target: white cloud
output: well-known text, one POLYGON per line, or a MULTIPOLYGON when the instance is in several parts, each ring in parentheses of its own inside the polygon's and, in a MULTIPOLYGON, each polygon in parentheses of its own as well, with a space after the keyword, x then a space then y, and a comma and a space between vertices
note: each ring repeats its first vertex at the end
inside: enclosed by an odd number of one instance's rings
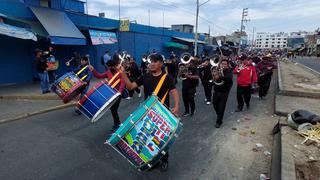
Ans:
MULTIPOLYGON (((225 34, 230 33, 240 28, 240 24, 242 8, 247 7, 249 8, 248 18, 252 20, 248 24, 247 30, 252 28, 257 26, 258 30, 265 31, 272 29, 274 31, 295 31, 302 27, 307 30, 312 31, 314 27, 320 26, 319 17, 320 13, 319 9, 320 5, 320 0, 314 0, 304 1, 298 0, 216 0, 212 0, 200 7, 199 32, 207 32, 210 24, 211 30, 214 34, 225 34)), ((137 20, 138 23, 144 24, 148 24, 148 8, 150 11, 151 25, 162 27, 163 22, 162 15, 164 11, 165 17, 165 26, 169 28, 171 24, 195 24, 195 10, 196 0, 121 0, 121 17, 126 17, 132 20, 137 20)), ((88 0, 89 13, 96 15, 100 12, 105 12, 108 18, 118 19, 118 0, 88 0)), ((201 3, 207 0, 200 0, 201 3)))

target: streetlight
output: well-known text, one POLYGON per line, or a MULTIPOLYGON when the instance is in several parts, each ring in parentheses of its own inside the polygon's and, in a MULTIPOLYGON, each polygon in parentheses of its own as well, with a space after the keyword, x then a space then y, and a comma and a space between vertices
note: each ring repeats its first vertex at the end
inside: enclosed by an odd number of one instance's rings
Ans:
POLYGON ((197 54, 197 49, 198 33, 198 21, 199 11, 199 7, 209 2, 211 0, 208 0, 203 3, 199 4, 199 0, 197 0, 196 16, 196 25, 195 40, 194 55, 195 57, 197 54))

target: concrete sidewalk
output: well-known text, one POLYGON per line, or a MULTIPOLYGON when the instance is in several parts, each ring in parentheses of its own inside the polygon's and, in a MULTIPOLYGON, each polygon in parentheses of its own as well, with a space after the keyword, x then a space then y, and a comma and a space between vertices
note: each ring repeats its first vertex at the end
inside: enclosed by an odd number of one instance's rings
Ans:
MULTIPOLYGON (((25 84, 2 86, 0 88, 0 106, 1 110, 0 115, 0 123, 4 123, 9 122, 27 117, 60 109, 70 107, 75 105, 76 101, 65 104, 62 101, 55 93, 41 94, 40 85, 39 83, 29 83, 25 84)), ((92 79, 91 84, 90 82, 90 87, 94 86, 94 85, 102 80, 92 79)))
MULTIPOLYGON (((319 106, 320 102, 320 87, 319 89, 320 81, 320 74, 317 72, 300 64, 289 61, 278 63, 278 92, 275 98, 275 113, 284 117, 281 118, 279 122, 280 138, 280 144, 273 146, 280 146, 279 154, 280 160, 280 175, 279 179, 287 180, 292 180, 299 179, 298 175, 302 173, 301 172, 297 173, 297 162, 300 163, 299 166, 308 166, 308 158, 300 158, 305 156, 304 152, 296 148, 299 143, 304 139, 298 135, 296 131, 287 126, 286 116, 296 110, 300 109, 304 109, 320 115, 320 110, 319 106)), ((300 148, 312 149, 314 147, 308 147, 299 144, 300 148)), ((309 172, 302 172, 303 173, 311 174, 315 173, 311 171, 309 172)), ((320 161, 320 158, 315 160, 320 161)))

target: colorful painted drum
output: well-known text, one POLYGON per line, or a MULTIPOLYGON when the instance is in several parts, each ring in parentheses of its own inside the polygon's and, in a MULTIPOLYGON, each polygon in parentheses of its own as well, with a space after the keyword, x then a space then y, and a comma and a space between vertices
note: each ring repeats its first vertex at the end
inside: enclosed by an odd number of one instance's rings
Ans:
POLYGON ((95 122, 100 119, 105 112, 121 97, 121 94, 115 89, 110 86, 107 81, 102 81, 96 85, 87 92, 85 96, 80 99, 77 105, 79 109, 91 122, 95 122))
POLYGON ((159 101, 157 96, 150 96, 147 100, 143 102, 133 114, 131 114, 111 137, 106 142, 122 155, 133 165, 139 170, 143 171, 148 169, 158 163, 161 158, 165 155, 182 130, 182 124, 178 118, 177 118, 159 101))
POLYGON ((82 82, 78 76, 72 72, 68 72, 70 73, 67 73, 62 76, 55 81, 51 89, 54 92, 62 99, 64 103, 66 103, 70 101, 80 94, 84 89, 86 85, 82 82))

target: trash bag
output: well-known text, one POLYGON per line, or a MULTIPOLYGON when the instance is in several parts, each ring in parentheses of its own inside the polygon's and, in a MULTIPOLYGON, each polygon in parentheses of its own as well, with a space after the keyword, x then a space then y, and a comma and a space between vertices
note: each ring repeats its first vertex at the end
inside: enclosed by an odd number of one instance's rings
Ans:
POLYGON ((288 115, 288 123, 290 123, 295 127, 300 125, 301 124, 306 123, 310 123, 314 125, 315 124, 318 122, 320 122, 320 116, 306 110, 297 110, 292 113, 288 115), (292 124, 293 123, 295 124, 292 124))

